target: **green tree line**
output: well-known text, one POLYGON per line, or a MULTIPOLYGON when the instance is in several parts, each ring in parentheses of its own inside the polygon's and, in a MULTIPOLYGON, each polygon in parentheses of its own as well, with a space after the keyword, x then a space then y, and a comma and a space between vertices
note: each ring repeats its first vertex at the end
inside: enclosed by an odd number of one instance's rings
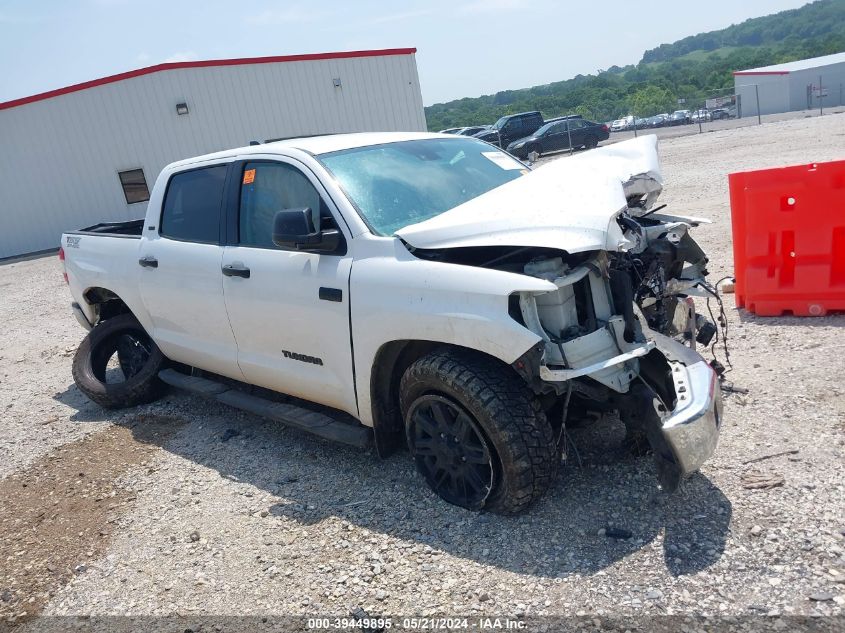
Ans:
POLYGON ((546 118, 574 112, 596 121, 607 121, 630 114, 642 117, 677 109, 678 99, 684 99, 690 108, 702 105, 706 98, 731 93, 733 86, 733 71, 845 51, 845 0, 820 0, 801 8, 746 21, 719 31, 697 35, 647 51, 639 64, 622 67, 615 66, 596 75, 580 75, 567 80, 520 90, 508 90, 475 98, 465 98, 424 108, 429 130, 493 123, 502 115, 531 110, 540 110, 546 118))

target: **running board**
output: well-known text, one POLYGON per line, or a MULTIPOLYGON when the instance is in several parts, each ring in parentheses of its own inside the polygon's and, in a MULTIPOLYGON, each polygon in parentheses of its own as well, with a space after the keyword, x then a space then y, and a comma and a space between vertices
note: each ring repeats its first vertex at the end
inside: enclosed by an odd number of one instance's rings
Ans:
POLYGON ((310 433, 325 439, 361 448, 367 448, 372 442, 372 430, 363 426, 355 426, 337 420, 325 414, 287 403, 280 403, 243 392, 218 382, 205 378, 185 375, 173 369, 165 369, 158 373, 159 378, 167 384, 205 398, 216 400, 220 402, 310 433))

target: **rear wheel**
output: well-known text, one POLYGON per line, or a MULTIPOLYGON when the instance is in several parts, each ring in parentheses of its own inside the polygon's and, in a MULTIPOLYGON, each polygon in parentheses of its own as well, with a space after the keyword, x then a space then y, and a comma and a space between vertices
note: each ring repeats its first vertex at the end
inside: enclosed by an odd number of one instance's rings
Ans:
POLYGON ((509 368, 492 359, 464 351, 442 350, 421 358, 409 367, 402 379, 400 387, 400 402, 405 422, 409 447, 418 469, 434 492, 449 503, 473 510, 486 509, 505 514, 519 513, 548 488, 555 476, 560 458, 552 430, 536 400, 518 376, 509 368))
POLYGON ((592 149, 598 146, 598 140, 596 136, 591 136, 586 139, 585 147, 588 149, 592 149))
POLYGON ((102 322, 89 332, 78 348, 74 358, 72 373, 76 385, 88 398, 106 408, 124 408, 153 401, 163 393, 164 385, 158 378, 158 373, 166 363, 166 359, 138 321, 130 314, 123 314, 102 322))

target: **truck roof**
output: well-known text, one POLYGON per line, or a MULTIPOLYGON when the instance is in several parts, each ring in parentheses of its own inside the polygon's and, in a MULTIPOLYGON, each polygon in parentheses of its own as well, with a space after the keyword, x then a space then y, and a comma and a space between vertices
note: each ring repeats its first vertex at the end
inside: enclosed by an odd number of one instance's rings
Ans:
POLYGON ((288 139, 231 149, 203 155, 174 162, 169 166, 176 168, 217 159, 237 156, 245 154, 271 154, 287 155, 289 149, 297 149, 316 155, 353 148, 388 143, 431 138, 446 138, 455 139, 453 135, 417 132, 372 132, 370 133, 359 133, 337 134, 295 138, 288 139))

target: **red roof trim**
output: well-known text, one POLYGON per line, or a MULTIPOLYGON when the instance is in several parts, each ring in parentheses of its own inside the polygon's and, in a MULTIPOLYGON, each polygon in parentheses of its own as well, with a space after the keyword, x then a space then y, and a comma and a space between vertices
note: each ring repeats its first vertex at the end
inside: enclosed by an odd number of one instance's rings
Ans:
POLYGON ((139 69, 129 71, 45 92, 0 103, 0 110, 7 109, 99 86, 117 82, 162 71, 180 69, 258 64, 288 62, 387 56, 413 54, 417 52, 417 48, 400 48, 396 49, 367 50, 276 56, 163 63, 139 69))
POLYGON ((734 71, 733 74, 735 76, 744 76, 748 75, 750 76, 757 75, 788 75, 790 71, 734 71))

